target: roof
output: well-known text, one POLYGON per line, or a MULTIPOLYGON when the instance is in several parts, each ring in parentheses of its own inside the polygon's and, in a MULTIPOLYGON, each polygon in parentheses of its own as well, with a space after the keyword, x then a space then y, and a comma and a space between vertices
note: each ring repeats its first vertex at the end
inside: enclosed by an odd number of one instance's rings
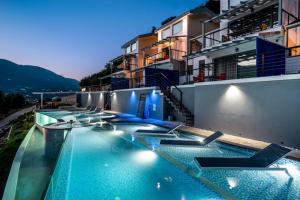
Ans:
POLYGON ((185 16, 189 15, 190 14, 196 14, 206 12, 212 15, 213 16, 217 15, 209 9, 203 5, 199 5, 201 6, 196 7, 185 12, 181 14, 175 18, 171 20, 163 25, 156 29, 156 31, 163 29, 173 23, 177 21, 185 16))
POLYGON ((115 62, 115 61, 123 59, 123 55, 120 55, 110 60, 109 62, 115 62))
POLYGON ((155 36, 157 34, 155 33, 145 33, 147 34, 142 34, 135 37, 121 46, 121 48, 124 48, 131 44, 135 42, 140 38, 151 36, 155 36))
POLYGON ((236 17, 240 15, 245 15, 245 13, 249 13, 253 12, 252 9, 259 8, 260 8, 264 5, 269 4, 274 4, 278 3, 278 0, 250 0, 246 1, 240 1, 240 4, 233 6, 231 6, 229 10, 221 11, 224 12, 206 21, 207 22, 215 20, 226 19, 231 19, 236 17))

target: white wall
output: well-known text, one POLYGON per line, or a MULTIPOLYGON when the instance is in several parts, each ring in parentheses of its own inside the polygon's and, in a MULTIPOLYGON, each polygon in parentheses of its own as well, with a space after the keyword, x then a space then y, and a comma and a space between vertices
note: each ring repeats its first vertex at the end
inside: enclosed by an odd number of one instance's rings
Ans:
POLYGON ((195 84, 195 97, 194 102, 195 126, 199 128, 214 130, 219 130, 231 134, 248 138, 287 145, 293 147, 300 148, 300 128, 299 124, 300 114, 300 75, 288 75, 284 76, 245 79, 213 82, 195 84))
MULTIPOLYGON (((183 93, 182 100, 185 107, 194 114, 194 97, 195 93, 194 90, 194 86, 193 84, 191 85, 187 85, 177 86, 183 93)), ((180 94, 173 86, 171 89, 173 94, 175 95, 178 100, 180 100, 180 94)))
POLYGON ((104 98, 105 92, 84 92, 76 95, 80 95, 80 102, 83 107, 90 106, 88 105, 104 108, 104 98))
POLYGON ((116 92, 112 95, 111 102, 111 110, 123 113, 126 113, 136 115, 138 110, 139 99, 141 94, 147 94, 148 107, 149 111, 149 117, 155 119, 163 120, 164 102, 163 96, 162 95, 159 90, 156 90, 155 87, 149 87, 147 88, 139 88, 123 90, 117 90, 113 91, 116 92))

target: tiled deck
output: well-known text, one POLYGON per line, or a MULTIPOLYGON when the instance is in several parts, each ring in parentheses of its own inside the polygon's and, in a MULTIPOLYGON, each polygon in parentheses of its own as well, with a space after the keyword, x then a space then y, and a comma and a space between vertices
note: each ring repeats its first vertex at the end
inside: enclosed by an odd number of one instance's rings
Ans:
MULTIPOLYGON (((270 144, 262 141, 261 141, 245 138, 232 135, 225 133, 224 134, 219 140, 220 141, 229 144, 239 146, 241 147, 255 150, 259 150, 265 148, 265 147, 270 144)), ((119 116, 122 118, 116 119, 116 121, 123 122, 138 122, 149 123, 161 126, 167 127, 171 127, 175 125, 177 123, 173 122, 163 121, 152 119, 145 119, 145 120, 138 118, 133 115, 123 114, 118 112, 110 111, 105 111, 119 116)), ((191 134, 198 135, 204 137, 206 137, 213 133, 213 131, 192 127, 183 126, 177 129, 180 130, 178 131, 193 133, 191 134)), ((300 161, 300 150, 294 150, 293 152, 289 154, 288 158, 295 160, 300 161)))
MULTIPOLYGON (((264 148, 270 144, 268 143, 256 140, 240 137, 224 133, 224 135, 219 139, 218 140, 225 143, 238 146, 245 148, 256 150, 259 150, 264 148)), ((183 126, 179 128, 180 131, 187 132, 204 137, 206 137, 213 133, 213 131, 206 130, 198 128, 183 126)), ((294 150, 293 152, 289 154, 288 158, 300 161, 300 150, 294 150)))

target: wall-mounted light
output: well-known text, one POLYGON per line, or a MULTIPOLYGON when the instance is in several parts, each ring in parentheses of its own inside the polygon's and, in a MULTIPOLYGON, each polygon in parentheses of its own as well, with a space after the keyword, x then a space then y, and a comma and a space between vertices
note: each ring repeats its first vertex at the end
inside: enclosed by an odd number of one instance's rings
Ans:
POLYGON ((111 97, 116 96, 116 92, 111 92, 110 96, 111 94, 111 97))
POLYGON ((226 97, 236 99, 234 98, 238 98, 241 94, 241 91, 240 90, 237 86, 233 85, 230 85, 226 92, 226 97))

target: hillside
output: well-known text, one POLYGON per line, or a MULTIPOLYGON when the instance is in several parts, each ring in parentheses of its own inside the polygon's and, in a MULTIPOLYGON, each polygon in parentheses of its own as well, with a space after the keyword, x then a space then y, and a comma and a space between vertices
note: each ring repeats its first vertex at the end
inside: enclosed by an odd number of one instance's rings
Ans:
POLYGON ((62 91, 79 90, 79 81, 72 79, 63 77, 51 71, 37 66, 25 65, 19 65, 8 60, 0 59, 0 90, 6 92, 19 92, 25 94, 30 94, 34 91, 62 91))

